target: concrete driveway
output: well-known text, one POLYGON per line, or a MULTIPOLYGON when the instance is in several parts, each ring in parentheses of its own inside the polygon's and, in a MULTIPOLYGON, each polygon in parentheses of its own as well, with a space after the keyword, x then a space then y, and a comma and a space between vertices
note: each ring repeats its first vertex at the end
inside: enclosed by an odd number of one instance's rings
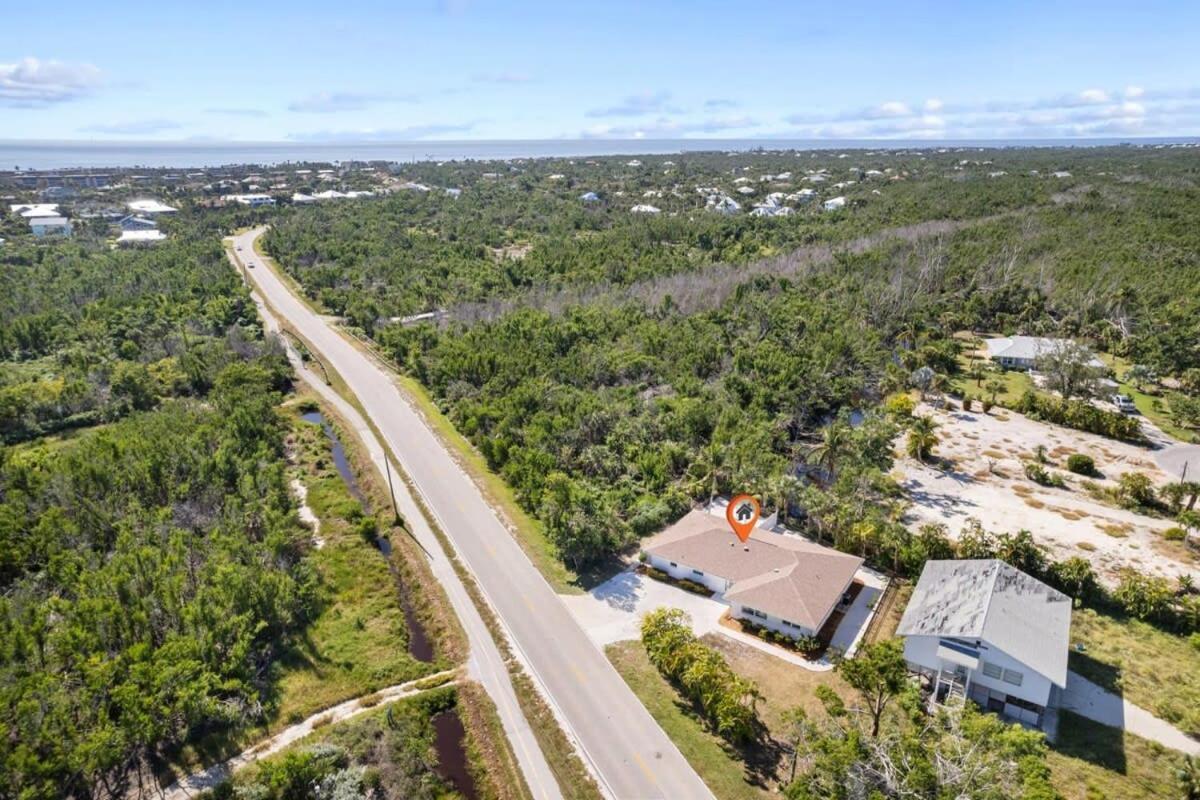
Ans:
POLYGON ((1073 672, 1069 672, 1066 687, 1061 696, 1060 707, 1105 725, 1124 730, 1176 750, 1195 755, 1200 755, 1200 742, 1191 738, 1169 723, 1156 717, 1148 711, 1131 703, 1073 672))
POLYGON ((718 630, 720 617, 728 610, 728 606, 714 599, 690 593, 656 580, 644 577, 633 571, 624 571, 584 595, 560 595, 563 601, 590 639, 602 648, 612 642, 640 639, 640 625, 644 615, 662 606, 682 609, 691 617, 693 629, 698 636, 718 630))

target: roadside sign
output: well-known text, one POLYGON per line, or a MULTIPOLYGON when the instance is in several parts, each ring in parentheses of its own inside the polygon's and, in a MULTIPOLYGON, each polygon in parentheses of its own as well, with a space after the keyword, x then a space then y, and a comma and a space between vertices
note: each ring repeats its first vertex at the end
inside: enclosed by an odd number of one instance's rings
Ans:
POLYGON ((749 494, 741 494, 731 500, 726 509, 726 518, 732 529, 743 543, 747 540, 760 516, 760 507, 758 501, 749 494))

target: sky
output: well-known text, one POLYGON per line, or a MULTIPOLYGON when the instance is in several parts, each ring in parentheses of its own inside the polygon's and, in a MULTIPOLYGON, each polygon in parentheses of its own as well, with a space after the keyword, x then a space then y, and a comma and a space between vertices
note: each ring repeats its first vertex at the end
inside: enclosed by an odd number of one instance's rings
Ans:
POLYGON ((1200 129, 1200 1, 1162 0, 873 2, 708 2, 422 0, 418 2, 219 0, 168 2, 55 0, 51 14, 43 4, 9 3, 0 30, 0 140, 355 141, 632 138, 977 139, 1196 136, 1200 129))

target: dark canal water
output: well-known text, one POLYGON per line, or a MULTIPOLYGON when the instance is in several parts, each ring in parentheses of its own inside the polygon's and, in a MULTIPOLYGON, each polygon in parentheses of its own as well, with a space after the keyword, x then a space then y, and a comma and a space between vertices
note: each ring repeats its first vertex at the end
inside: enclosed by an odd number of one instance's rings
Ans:
MULTIPOLYGON (((375 542, 386 561, 397 587, 408 630, 408 652, 415 660, 425 663, 433 662, 434 650, 432 642, 416 616, 409 594, 404 587, 398 570, 390 558, 392 547, 391 543, 385 536, 377 536, 375 542)), ((371 512, 370 504, 359 485, 348 461, 344 446, 331 426, 319 411, 303 413, 302 419, 308 422, 321 425, 331 444, 332 457, 336 468, 351 495, 360 503, 367 514, 371 512)))
POLYGON ((474 781, 467 767, 467 760, 464 747, 465 731, 461 720, 455 711, 445 711, 433 717, 432 721, 435 731, 435 745, 438 756, 438 773, 468 800, 477 800, 478 794, 474 781))

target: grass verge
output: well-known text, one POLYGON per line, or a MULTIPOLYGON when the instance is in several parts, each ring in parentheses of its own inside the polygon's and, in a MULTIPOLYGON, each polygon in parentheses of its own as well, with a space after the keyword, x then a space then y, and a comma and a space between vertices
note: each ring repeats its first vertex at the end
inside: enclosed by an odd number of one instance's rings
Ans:
POLYGON ((1174 779, 1174 770, 1180 759, 1179 755, 1154 743, 1120 730, 1108 727, 1063 710, 1060 714, 1059 740, 1049 751, 1047 762, 1050 766, 1053 784, 1066 800, 1157 800, 1179 796, 1174 779))
POLYGON ((610 644, 605 650, 607 657, 652 716, 716 796, 724 800, 760 800, 774 795, 765 785, 756 785, 739 751, 708 730, 689 704, 651 663, 639 640, 610 644))
POLYGON ((1194 736, 1200 736, 1200 649, 1183 637, 1174 635, 1141 621, 1105 615, 1090 609, 1079 609, 1072 614, 1072 642, 1085 645, 1084 652, 1071 651, 1070 668, 1108 690, 1116 693, 1194 736))

